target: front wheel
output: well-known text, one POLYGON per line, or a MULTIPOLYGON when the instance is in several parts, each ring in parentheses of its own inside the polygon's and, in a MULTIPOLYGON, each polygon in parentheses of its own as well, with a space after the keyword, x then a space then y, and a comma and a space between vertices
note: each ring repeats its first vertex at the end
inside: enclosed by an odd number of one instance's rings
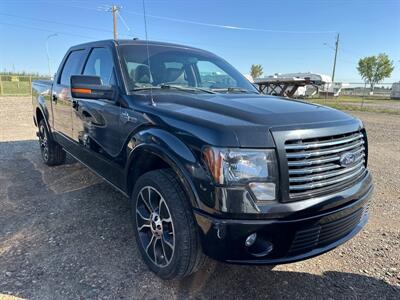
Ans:
POLYGON ((141 176, 136 183, 133 191, 131 204, 132 212, 132 217, 138 246, 144 260, 150 269, 160 277, 164 279, 180 278, 188 275, 196 271, 202 264, 205 258, 200 245, 198 233, 189 201, 176 176, 172 170, 168 169, 163 169, 149 172, 141 176))
POLYGON ((41 153, 43 161, 46 165, 52 166, 59 165, 64 163, 66 158, 66 153, 60 145, 52 139, 47 128, 45 121, 41 120, 39 123, 39 134, 38 134, 41 153))

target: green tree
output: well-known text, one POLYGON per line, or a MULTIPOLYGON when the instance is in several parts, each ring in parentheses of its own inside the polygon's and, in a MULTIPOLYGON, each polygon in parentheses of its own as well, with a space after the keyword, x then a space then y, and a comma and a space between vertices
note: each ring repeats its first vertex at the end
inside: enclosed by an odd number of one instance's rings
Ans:
POLYGON ((357 69, 363 80, 370 85, 371 89, 371 94, 373 93, 375 85, 380 82, 389 77, 394 70, 393 61, 389 59, 389 55, 383 53, 376 56, 371 56, 360 59, 358 63, 357 69))
POLYGON ((263 73, 263 69, 262 65, 258 64, 253 64, 251 67, 250 74, 254 79, 260 77, 263 73))

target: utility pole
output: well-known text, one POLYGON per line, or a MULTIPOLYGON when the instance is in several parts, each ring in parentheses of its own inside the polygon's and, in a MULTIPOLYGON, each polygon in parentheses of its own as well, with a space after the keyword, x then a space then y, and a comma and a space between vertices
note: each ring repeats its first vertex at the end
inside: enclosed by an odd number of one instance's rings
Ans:
MULTIPOLYGON (((333 68, 332 75, 332 86, 334 82, 334 81, 336 65, 337 55, 339 44, 339 33, 338 33, 336 38, 335 47, 335 52, 333 68)), ((332 87, 333 89, 333 86, 332 87)))
POLYGON ((112 5, 111 12, 112 10, 113 20, 113 32, 114 40, 116 40, 118 39, 117 26, 117 14, 120 9, 120 7, 115 5, 112 5))
POLYGON ((117 40, 118 38, 117 25, 117 15, 120 10, 123 7, 116 5, 111 5, 113 6, 107 5, 102 5, 97 8, 100 11, 110 12, 112 13, 113 21, 113 36, 114 40, 117 40))

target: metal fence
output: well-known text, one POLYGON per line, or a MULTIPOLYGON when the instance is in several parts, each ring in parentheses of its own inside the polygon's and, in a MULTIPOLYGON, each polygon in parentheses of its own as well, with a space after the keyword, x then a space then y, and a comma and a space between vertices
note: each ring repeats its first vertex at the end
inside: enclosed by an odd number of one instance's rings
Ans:
POLYGON ((345 84, 340 91, 339 96, 335 97, 326 95, 316 94, 307 99, 308 101, 329 106, 343 110, 357 110, 375 112, 381 112, 393 114, 400 114, 400 101, 393 92, 393 84, 381 84, 375 87, 375 88, 372 94, 369 85, 357 84, 345 84))
POLYGON ((344 84, 342 88, 340 94, 342 96, 348 96, 363 97, 374 96, 372 97, 379 98, 383 98, 390 99, 391 97, 392 87, 393 83, 381 84, 377 85, 374 90, 372 96, 371 91, 371 88, 367 85, 365 85, 357 83, 352 83, 348 84, 344 84))
POLYGON ((26 76, 4 75, 0 75, 0 96, 24 96, 31 95, 32 87, 32 81, 39 79, 50 79, 49 77, 33 76, 26 76))

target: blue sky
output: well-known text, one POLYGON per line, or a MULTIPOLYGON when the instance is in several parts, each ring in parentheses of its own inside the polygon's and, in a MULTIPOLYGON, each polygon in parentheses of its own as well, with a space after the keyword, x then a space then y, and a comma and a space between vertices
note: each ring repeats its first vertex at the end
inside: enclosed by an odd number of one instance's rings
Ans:
MULTIPOLYGON (((248 73, 252 63, 263 64, 265 74, 307 71, 319 73, 331 74, 334 53, 333 49, 336 33, 340 33, 340 46, 337 63, 336 80, 346 82, 360 82, 361 79, 356 70, 357 61, 361 57, 386 52, 395 63, 395 72, 385 82, 400 81, 400 0, 287 0, 281 1, 209 0, 197 1, 175 0, 146 0, 149 39, 181 43, 209 50, 223 57, 243 73, 248 73)), ((67 49, 73 45, 92 40, 112 38, 112 21, 111 14, 98 8, 103 5, 118 4, 122 6, 121 15, 129 28, 125 27, 121 19, 118 20, 118 29, 121 38, 138 37, 144 39, 143 9, 141 0, 90 1, 0 0, 0 69, 48 73, 47 61, 45 48, 47 36, 54 33, 59 34, 49 39, 49 48, 52 70, 56 69, 67 49)))

